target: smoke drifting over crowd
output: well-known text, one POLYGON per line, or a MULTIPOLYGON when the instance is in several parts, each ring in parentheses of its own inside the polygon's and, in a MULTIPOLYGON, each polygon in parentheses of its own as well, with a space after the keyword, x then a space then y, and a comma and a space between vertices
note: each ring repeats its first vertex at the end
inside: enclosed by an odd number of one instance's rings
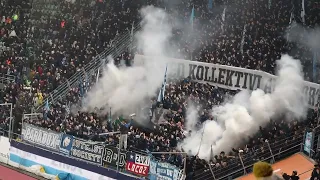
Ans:
MULTIPOLYGON (((217 106, 212 109, 212 115, 218 120, 204 122, 201 129, 196 129, 197 117, 198 111, 194 108, 189 108, 186 125, 187 129, 193 131, 183 142, 178 145, 186 151, 191 152, 193 155, 198 154, 200 158, 209 159, 212 145, 213 154, 217 154, 223 151, 230 151, 232 147, 242 144, 245 138, 256 133, 260 126, 265 126, 271 118, 277 117, 279 115, 287 114, 295 118, 299 118, 304 116, 306 111, 307 105, 304 100, 303 85, 303 76, 301 70, 301 65, 299 61, 293 59, 286 54, 277 62, 278 68, 278 78, 276 82, 275 90, 270 94, 266 94, 261 90, 256 90, 252 92, 243 91, 234 96, 231 100, 220 106, 217 106)), ((161 58, 175 51, 169 47, 169 41, 172 34, 172 27, 166 20, 166 13, 161 9, 149 6, 141 10, 141 14, 144 18, 142 23, 143 27, 141 31, 136 36, 138 48, 143 51, 143 55, 152 56, 153 60, 146 62, 144 66, 137 66, 126 68, 119 68, 114 65, 112 61, 104 68, 103 77, 99 81, 88 93, 84 101, 84 110, 89 110, 94 108, 106 107, 107 111, 110 106, 113 113, 121 113, 126 112, 130 114, 134 112, 135 108, 147 101, 150 106, 149 99, 157 94, 157 91, 161 85, 165 67, 165 63, 161 58)))
MULTIPOLYGON (((112 107, 112 113, 120 113, 125 112, 130 114, 146 100, 155 95, 157 90, 161 85, 165 68, 165 64, 161 62, 161 58, 157 59, 157 61, 147 62, 144 66, 140 66, 117 68, 111 60, 103 72, 103 77, 99 79, 99 83, 92 88, 85 99, 84 110, 105 107, 108 112, 108 107, 112 107)), ((171 49, 168 46, 168 41, 172 35, 171 30, 172 28, 166 20, 166 13, 161 9, 150 6, 142 9, 141 14, 143 17, 142 29, 136 36, 138 49, 142 51, 144 55, 149 55, 155 57, 162 57, 166 55, 166 49, 171 49)))
POLYGON ((309 48, 310 48, 311 51, 315 52, 319 52, 320 50, 320 27, 319 27, 312 29, 308 29, 294 22, 292 25, 293 26, 286 31, 286 36, 288 41, 297 43, 305 46, 309 48))
MULTIPOLYGON (((271 94, 266 94, 260 89, 250 92, 243 91, 234 96, 232 100, 220 106, 217 106, 212 109, 212 114, 218 121, 211 121, 207 120, 199 131, 194 127, 190 128, 192 132, 180 145, 185 151, 190 152, 194 155, 198 154, 200 158, 209 159, 212 145, 213 154, 218 154, 222 151, 230 151, 232 147, 242 144, 248 136, 253 135, 259 130, 259 126, 265 126, 271 119, 283 114, 287 114, 294 118, 300 118, 305 116, 307 105, 305 101, 303 90, 303 78, 300 61, 292 59, 289 55, 283 55, 281 59, 277 61, 278 71, 278 78, 276 82, 275 89, 271 94)), ((188 118, 187 116, 187 121, 194 121, 194 113, 191 109, 188 118)))

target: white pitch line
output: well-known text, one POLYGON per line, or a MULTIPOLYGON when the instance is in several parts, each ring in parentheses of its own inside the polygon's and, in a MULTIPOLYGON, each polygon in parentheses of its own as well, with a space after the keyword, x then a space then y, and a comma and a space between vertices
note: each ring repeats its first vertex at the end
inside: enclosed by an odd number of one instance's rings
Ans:
POLYGON ((281 171, 281 169, 277 169, 273 171, 275 173, 281 171))

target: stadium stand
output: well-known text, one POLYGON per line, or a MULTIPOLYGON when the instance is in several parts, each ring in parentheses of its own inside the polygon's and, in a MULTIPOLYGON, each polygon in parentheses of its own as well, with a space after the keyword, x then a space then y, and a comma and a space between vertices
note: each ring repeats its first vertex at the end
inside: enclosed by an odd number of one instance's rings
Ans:
MULTIPOLYGON (((307 1, 306 6, 309 10, 305 21, 300 16, 301 4, 287 0, 267 2, 256 0, 243 1, 235 0, 212 0, 213 9, 208 7, 208 1, 189 0, 185 1, 166 1, 150 0, 146 1, 104 0, 91 1, 79 0, 74 1, 60 0, 7 0, 0 3, 1 27, 0 53, 1 65, 1 103, 14 103, 14 132, 21 133, 22 123, 28 123, 42 128, 67 134, 87 140, 103 142, 107 145, 114 146, 119 144, 119 135, 98 136, 99 134, 121 130, 112 122, 106 121, 110 114, 99 115, 100 108, 93 112, 70 112, 70 105, 81 105, 82 90, 88 91, 96 83, 97 69, 109 55, 113 56, 117 65, 123 59, 127 65, 131 64, 135 54, 141 53, 134 45, 132 37, 140 28, 139 8, 148 5, 164 8, 166 12, 188 23, 192 9, 195 9, 194 29, 190 38, 182 39, 189 33, 182 29, 174 29, 173 39, 180 41, 175 45, 185 57, 176 57, 191 60, 260 70, 274 74, 276 60, 285 52, 302 61, 306 80, 319 83, 319 73, 313 74, 313 50, 308 47, 286 40, 286 31, 296 23, 310 29, 319 26, 319 8, 315 1, 307 1), (32 118, 24 118, 21 114, 38 112, 42 115, 32 118), (47 101, 50 105, 50 110, 44 109, 47 101)), ((209 162, 193 156, 188 156, 186 163, 187 179, 212 179, 212 174, 217 179, 235 178, 247 173, 251 172, 253 163, 258 160, 277 161, 298 152, 306 130, 316 128, 318 124, 318 110, 309 110, 308 117, 305 121, 271 121, 267 127, 261 128, 256 137, 249 137, 249 142, 229 153, 222 152, 209 162), (245 153, 238 153, 241 149, 245 153)), ((156 152, 176 152, 175 146, 184 136, 184 122, 186 115, 185 101, 190 100, 204 110, 198 115, 199 125, 207 119, 213 119, 209 112, 213 105, 219 105, 227 97, 237 92, 191 81, 186 78, 170 84, 167 88, 163 107, 169 110, 166 115, 168 123, 149 128, 142 128, 135 124, 129 129, 128 150, 145 154, 149 151, 156 152), (174 100, 177 96, 181 97, 179 101, 174 100)), ((158 154, 155 157, 183 169, 183 156, 158 154)), ((9 108, 0 106, 0 128, 6 131, 10 129, 9 108)), ((312 149, 316 151, 316 146, 312 149)))

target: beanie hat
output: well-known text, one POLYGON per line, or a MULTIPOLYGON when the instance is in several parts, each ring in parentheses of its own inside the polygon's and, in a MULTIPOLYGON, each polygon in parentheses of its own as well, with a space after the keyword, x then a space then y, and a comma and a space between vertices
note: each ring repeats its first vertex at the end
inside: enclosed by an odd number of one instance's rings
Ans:
POLYGON ((271 165, 265 162, 260 162, 262 161, 255 163, 253 167, 253 173, 257 180, 258 179, 264 179, 270 177, 272 177, 273 173, 273 170, 271 165))

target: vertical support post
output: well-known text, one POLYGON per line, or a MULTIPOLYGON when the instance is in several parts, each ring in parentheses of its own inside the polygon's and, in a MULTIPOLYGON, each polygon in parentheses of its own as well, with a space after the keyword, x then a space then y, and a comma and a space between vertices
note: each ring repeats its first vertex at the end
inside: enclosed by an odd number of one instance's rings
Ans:
POLYGON ((119 168, 120 156, 120 150, 121 150, 120 146, 120 142, 119 141, 119 145, 117 159, 118 157, 117 162, 117 172, 119 172, 119 168))
POLYGON ((209 162, 208 161, 209 168, 212 175, 214 179, 215 180, 216 180, 214 173, 211 166, 209 162))
POLYGON ((271 147, 267 139, 265 141, 267 144, 273 160, 273 163, 275 163, 275 158, 272 151, 271 147))
POLYGON ((8 137, 11 142, 11 134, 13 130, 12 123, 13 118, 12 117, 12 110, 13 106, 12 108, 12 103, 8 103, 8 104, 10 107, 10 115, 9 119, 10 117, 9 126, 9 130, 8 134, 9 132, 8 137))
POLYGON ((300 151, 303 152, 304 144, 305 144, 306 132, 308 131, 304 131, 303 140, 302 145, 300 151))
POLYGON ((186 177, 187 176, 186 167, 187 158, 187 154, 183 154, 185 158, 183 159, 185 159, 184 164, 183 173, 185 176, 186 177))
POLYGON ((311 142, 310 153, 309 157, 312 158, 314 154, 315 150, 314 152, 314 143, 316 131, 314 128, 312 131, 312 138, 311 142))
POLYGON ((240 154, 240 151, 238 154, 240 160, 243 167, 244 173, 245 176, 247 173, 245 169, 245 168, 242 158, 240 154))

